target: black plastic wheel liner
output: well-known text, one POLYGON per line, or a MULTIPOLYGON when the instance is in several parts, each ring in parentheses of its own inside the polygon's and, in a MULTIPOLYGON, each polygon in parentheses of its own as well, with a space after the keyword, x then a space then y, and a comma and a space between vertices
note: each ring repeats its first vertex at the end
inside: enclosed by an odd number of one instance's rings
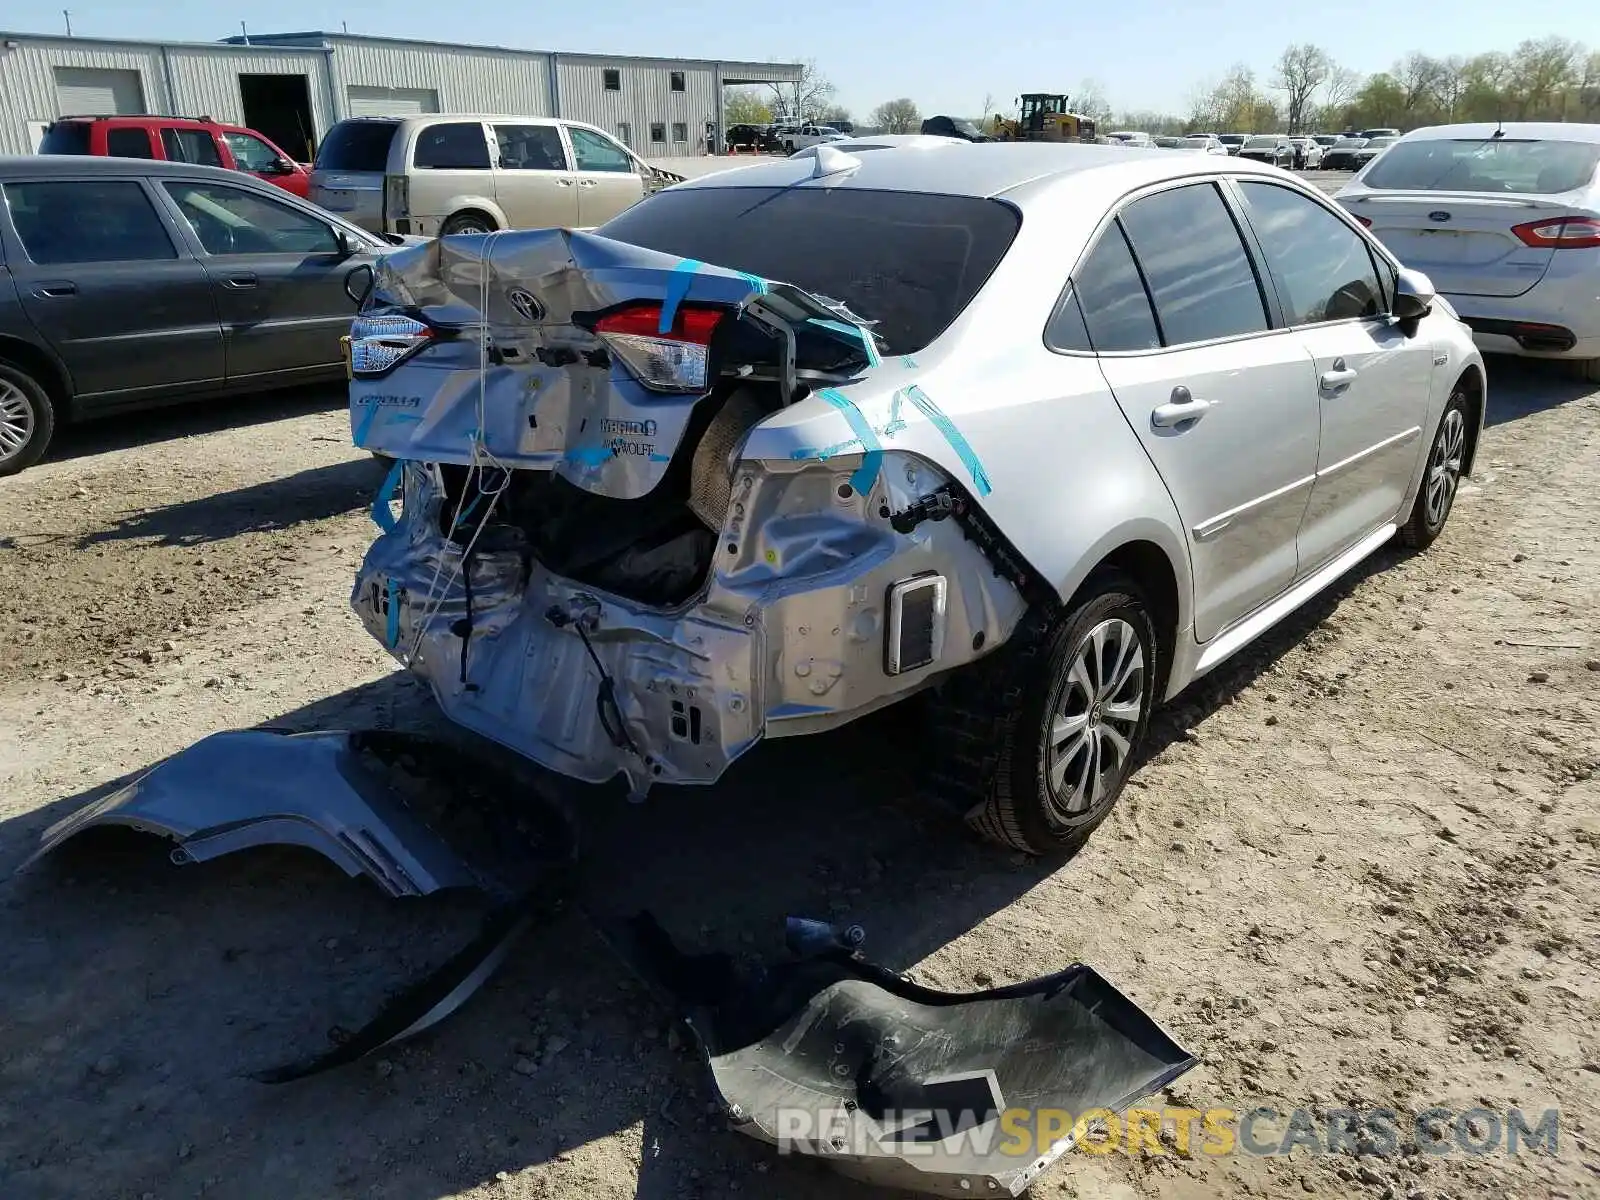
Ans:
POLYGON ((1121 1111, 1193 1067, 1195 1059, 1105 978, 1081 963, 1037 980, 970 994, 943 993, 921 986, 861 959, 844 942, 806 957, 743 972, 726 955, 683 955, 649 914, 642 914, 612 934, 615 946, 643 976, 673 998, 701 1045, 724 1110, 737 1129, 788 1151, 824 1157, 845 1173, 877 1184, 950 1196, 1016 1195, 1072 1144, 1070 1134, 1042 1147, 1033 1138, 1042 1109, 1070 1114, 1069 1123, 1090 1110, 1121 1111))

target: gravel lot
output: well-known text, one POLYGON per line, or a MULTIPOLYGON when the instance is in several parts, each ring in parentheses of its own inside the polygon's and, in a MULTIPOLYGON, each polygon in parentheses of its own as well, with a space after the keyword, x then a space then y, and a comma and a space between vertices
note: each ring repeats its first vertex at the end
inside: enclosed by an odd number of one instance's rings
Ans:
MULTIPOLYGON (((591 911, 624 915, 646 905, 692 945, 776 954, 784 913, 846 916, 867 926, 871 956, 951 990, 1021 979, 1085 960, 1109 975, 1205 1060, 1164 1099, 1196 1107, 1562 1108, 1559 1155, 1406 1157, 1071 1154, 1034 1188, 1035 1196, 1369 1195, 1373 1197, 1588 1196, 1600 1182, 1600 998, 1593 905, 1600 876, 1600 545, 1600 396, 1552 367, 1491 361, 1491 430, 1445 536, 1423 557, 1388 551, 1161 716, 1148 763, 1085 852, 1054 870, 982 847, 914 802, 904 767, 916 746, 891 717, 825 740, 764 746, 712 792, 662 790, 638 808, 608 790, 589 797, 582 890, 591 911)), ((151 838, 88 838, 32 874, 9 876, 48 823, 206 733, 239 726, 437 728, 429 700, 391 667, 345 606, 351 574, 372 533, 365 508, 382 472, 351 446, 338 392, 312 392, 122 420, 73 432, 48 462, 0 486, 0 947, 0 1197, 40 1197, 777 1197, 807 1200, 877 1196, 808 1162, 783 1161, 714 1123, 700 1069, 665 1013, 634 987, 585 917, 572 913, 524 941, 499 978, 441 1030, 380 1060, 276 1090, 242 1073, 314 1050, 463 940, 475 914, 465 901, 387 902, 307 854, 266 852, 177 869, 151 838)))

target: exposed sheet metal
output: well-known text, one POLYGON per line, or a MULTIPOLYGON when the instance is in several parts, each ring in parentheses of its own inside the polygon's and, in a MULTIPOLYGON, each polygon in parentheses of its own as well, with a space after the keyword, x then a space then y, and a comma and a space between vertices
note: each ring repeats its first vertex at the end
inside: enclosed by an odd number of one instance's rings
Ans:
POLYGON ((1012 1114, 1010 1128, 1031 1128, 1029 1115, 1052 1109, 1078 1115, 1097 1108, 1116 1113, 1188 1070, 1196 1060, 1093 968, 1081 965, 1029 982, 965 995, 924 988, 866 961, 852 949, 855 935, 820 936, 816 922, 790 930, 790 948, 803 956, 746 974, 724 955, 684 955, 647 913, 612 934, 616 945, 644 976, 672 997, 702 1045, 725 1113, 738 1130, 786 1150, 822 1157, 844 1173, 878 1184, 947 1196, 1018 1195, 1072 1144, 1070 1134, 1043 1148, 1002 1131, 1002 1114, 1012 1114))

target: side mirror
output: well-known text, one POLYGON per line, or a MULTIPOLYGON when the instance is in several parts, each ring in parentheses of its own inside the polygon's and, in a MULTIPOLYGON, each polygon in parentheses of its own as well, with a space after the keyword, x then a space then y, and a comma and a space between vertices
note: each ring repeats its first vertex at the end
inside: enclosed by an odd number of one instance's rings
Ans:
POLYGON ((375 277, 372 267, 367 264, 362 264, 348 272, 344 280, 344 289, 348 297, 359 306, 363 305, 374 285, 375 277))
POLYGON ((1414 269, 1403 269, 1399 272, 1392 313, 1399 321, 1417 321, 1431 312, 1436 294, 1435 287, 1426 275, 1414 269))
POLYGON ((340 256, 346 258, 353 256, 358 249, 354 241, 348 233, 342 230, 334 229, 334 235, 340 256))

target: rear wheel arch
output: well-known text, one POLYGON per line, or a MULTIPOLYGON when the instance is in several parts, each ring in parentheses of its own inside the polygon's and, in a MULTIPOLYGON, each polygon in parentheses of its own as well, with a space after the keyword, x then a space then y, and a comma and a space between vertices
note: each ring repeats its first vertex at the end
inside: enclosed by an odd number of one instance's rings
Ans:
POLYGON ((1156 672, 1156 697, 1163 696, 1183 621, 1184 606, 1177 571, 1167 551, 1153 541, 1137 539, 1123 543, 1101 557, 1089 571, 1065 606, 1069 610, 1076 607, 1081 596, 1093 589, 1108 574, 1119 573, 1129 578, 1137 585, 1147 604, 1158 642, 1159 657, 1156 672))
POLYGON ((440 224, 441 235, 453 223, 467 219, 475 219, 482 222, 489 231, 497 231, 505 227, 504 223, 496 218, 493 213, 483 208, 468 206, 455 211, 440 224))
POLYGON ((69 416, 72 393, 71 382, 64 368, 51 354, 32 343, 13 337, 0 335, 0 362, 8 363, 32 376, 44 389, 55 407, 58 418, 64 420, 69 416))

